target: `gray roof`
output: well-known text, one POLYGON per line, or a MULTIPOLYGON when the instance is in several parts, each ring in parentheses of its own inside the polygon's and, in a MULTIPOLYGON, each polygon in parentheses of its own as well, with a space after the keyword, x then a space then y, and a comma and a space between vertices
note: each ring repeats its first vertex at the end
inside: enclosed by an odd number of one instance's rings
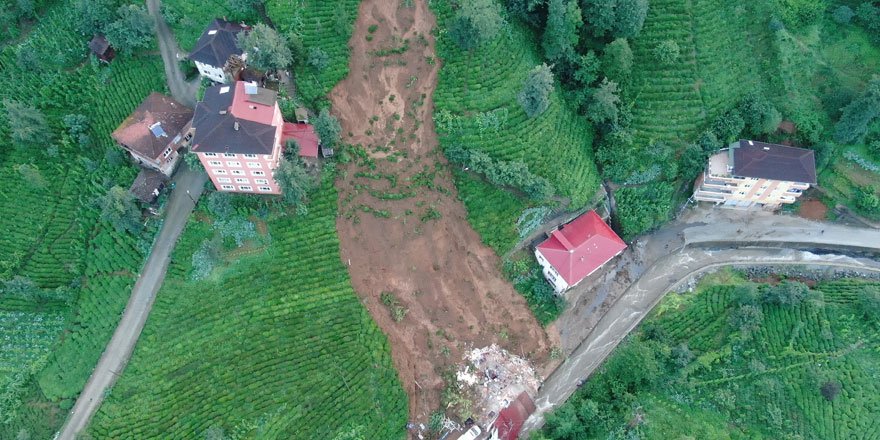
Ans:
POLYGON ((817 178, 814 154, 812 150, 807 149, 747 140, 740 140, 733 152, 733 174, 742 177, 759 178, 802 183, 817 184, 817 178))
POLYGON ((238 47, 237 40, 238 33, 249 28, 240 24, 229 22, 217 17, 208 27, 203 33, 197 42, 193 50, 189 55, 189 59, 213 66, 218 67, 223 67, 228 59, 230 55, 241 55, 243 51, 238 47))
POLYGON ((159 192, 163 188, 167 178, 164 174, 148 169, 141 169, 141 170, 132 184, 129 191, 140 200, 146 203, 152 203, 157 197, 159 192))
POLYGON ((195 152, 229 153, 242 154, 272 154, 275 141, 276 127, 232 116, 231 110, 234 94, 234 85, 216 85, 206 90, 203 100, 197 104, 193 121, 194 133, 191 150, 195 152), (222 89, 228 90, 221 94, 222 89))

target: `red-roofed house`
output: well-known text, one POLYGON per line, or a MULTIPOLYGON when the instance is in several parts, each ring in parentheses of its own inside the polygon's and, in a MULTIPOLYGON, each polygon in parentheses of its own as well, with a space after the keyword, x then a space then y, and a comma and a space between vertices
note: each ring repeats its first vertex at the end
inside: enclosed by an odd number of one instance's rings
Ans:
POLYGON ((286 147, 287 140, 294 140, 299 147, 299 155, 304 157, 318 158, 319 139, 315 131, 314 126, 306 123, 292 123, 284 122, 282 145, 283 143, 286 147))
POLYGON ((603 220, 593 210, 552 232, 549 238, 537 246, 535 252, 536 258, 543 268, 543 274, 556 292, 560 293, 574 286, 624 250, 627 246, 603 220))
POLYGON ((178 161, 179 156, 178 151, 185 147, 189 139, 189 126, 194 112, 189 108, 167 96, 153 92, 119 126, 112 134, 112 138, 124 149, 130 153, 137 163, 144 167, 156 170, 167 176, 171 175, 178 161))
POLYGON ((500 411, 498 416, 489 429, 489 440, 516 440, 524 423, 536 408, 532 399, 526 392, 522 392, 518 396, 510 405, 500 411))

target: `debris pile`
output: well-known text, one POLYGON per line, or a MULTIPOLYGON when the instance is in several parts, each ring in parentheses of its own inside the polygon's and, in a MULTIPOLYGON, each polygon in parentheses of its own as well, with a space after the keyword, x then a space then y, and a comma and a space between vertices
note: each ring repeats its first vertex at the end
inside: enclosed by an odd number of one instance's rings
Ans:
POLYGON ((459 369, 456 376, 460 388, 468 387, 473 390, 476 397, 473 413, 477 421, 484 423, 490 423, 494 417, 504 408, 514 401, 523 390, 534 397, 541 381, 534 369, 526 359, 514 355, 494 344, 487 347, 474 349, 464 355, 465 363, 459 369))

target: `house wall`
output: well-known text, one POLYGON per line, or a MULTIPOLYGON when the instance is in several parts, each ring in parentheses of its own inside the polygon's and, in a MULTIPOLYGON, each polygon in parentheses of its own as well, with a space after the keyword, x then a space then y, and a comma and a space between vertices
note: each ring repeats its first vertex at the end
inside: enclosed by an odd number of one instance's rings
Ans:
POLYGON ((707 171, 696 181, 694 197, 696 200, 727 204, 745 208, 758 204, 771 208, 786 204, 794 203, 811 184, 806 183, 782 181, 769 179, 751 178, 712 174, 707 171))
POLYGON ((156 158, 148 158, 132 150, 125 146, 122 146, 125 150, 129 152, 134 160, 143 167, 159 171, 167 176, 171 176, 179 160, 179 155, 177 151, 178 145, 173 143, 169 143, 165 151, 156 158))
POLYGON ((280 189, 274 179, 274 171, 277 167, 278 163, 276 155, 251 155, 227 153, 196 153, 215 187, 218 191, 261 194, 281 194, 280 189))
POLYGON ((568 284, 553 266, 548 262, 539 249, 535 249, 535 256, 538 262, 542 267, 542 272, 545 278, 554 289, 555 293, 561 293, 570 288, 568 284))
POLYGON ((228 78, 222 67, 213 66, 196 61, 195 64, 201 75, 214 81, 220 83, 228 83, 228 78))

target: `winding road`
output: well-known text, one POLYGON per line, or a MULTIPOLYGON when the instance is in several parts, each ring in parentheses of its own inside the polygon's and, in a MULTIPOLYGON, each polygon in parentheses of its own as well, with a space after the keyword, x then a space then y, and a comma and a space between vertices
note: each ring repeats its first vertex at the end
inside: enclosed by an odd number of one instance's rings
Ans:
POLYGON ((525 432, 540 428, 545 413, 562 404, 576 390, 578 381, 590 376, 613 350, 642 320, 667 292, 673 291, 696 275, 723 266, 800 265, 814 267, 843 268, 864 273, 871 272, 880 274, 880 262, 871 259, 832 254, 821 254, 799 249, 816 249, 864 253, 880 253, 880 230, 858 228, 811 221, 795 217, 767 215, 763 213, 720 213, 705 211, 709 215, 729 216, 727 218, 681 225, 674 223, 647 237, 641 239, 652 243, 636 245, 637 250, 659 245, 670 240, 668 231, 675 231, 672 235, 681 239, 679 246, 654 261, 609 309, 564 362, 545 381, 535 399, 537 410, 528 420, 524 428, 525 432))
MULTIPOLYGON (((188 169, 186 162, 182 161, 173 180, 174 188, 166 205, 163 224, 156 238, 148 258, 140 273, 124 312, 112 337, 56 438, 60 440, 74 440, 86 426, 103 401, 107 392, 124 370, 148 318, 157 293, 164 280, 171 254, 204 187, 208 177, 202 171, 188 169)), ((159 12, 158 0, 147 0, 148 9, 157 20, 157 31, 169 87, 175 99, 188 105, 194 105, 197 88, 185 82, 177 64, 176 53, 176 44, 159 12)))

